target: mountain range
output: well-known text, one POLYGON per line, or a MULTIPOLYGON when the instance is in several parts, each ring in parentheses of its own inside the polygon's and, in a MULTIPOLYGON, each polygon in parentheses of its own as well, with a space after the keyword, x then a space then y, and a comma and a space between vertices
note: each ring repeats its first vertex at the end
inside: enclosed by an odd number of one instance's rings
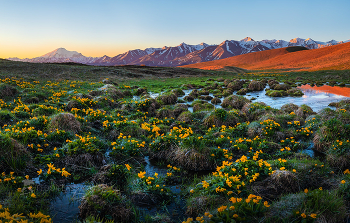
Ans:
POLYGON ((199 63, 182 66, 189 68, 196 68, 208 70, 229 70, 237 67, 249 70, 302 70, 306 71, 325 70, 346 70, 350 69, 350 42, 316 49, 306 49, 308 48, 295 46, 256 52, 240 55, 218 60, 199 63))
POLYGON ((30 59, 8 58, 9 60, 18 61, 40 63, 56 63, 71 62, 101 66, 130 65, 165 66, 170 67, 179 66, 217 60, 239 55, 256 52, 293 46, 302 46, 311 49, 317 49, 340 44, 349 41, 337 41, 333 40, 326 42, 315 41, 310 38, 306 39, 298 38, 291 39, 290 41, 278 40, 268 40, 256 41, 249 37, 247 37, 239 41, 233 40, 226 40, 218 45, 211 45, 204 43, 196 45, 190 45, 183 43, 175 47, 151 48, 147 48, 143 50, 138 49, 125 52, 114 57, 105 56, 101 57, 87 57, 75 51, 69 51, 64 48, 59 48, 42 56, 30 59))

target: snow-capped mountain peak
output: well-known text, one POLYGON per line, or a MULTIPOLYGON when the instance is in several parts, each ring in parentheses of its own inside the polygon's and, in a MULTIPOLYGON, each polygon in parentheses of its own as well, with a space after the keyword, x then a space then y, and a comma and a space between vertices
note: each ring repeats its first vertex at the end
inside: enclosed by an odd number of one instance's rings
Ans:
POLYGON ((296 44, 300 44, 306 40, 298 37, 293 39, 292 39, 288 42, 296 44))
POLYGON ((309 38, 308 38, 303 42, 311 44, 312 43, 316 43, 313 39, 309 38))
POLYGON ((244 42, 251 42, 249 41, 255 42, 251 37, 247 37, 239 41, 244 42))
POLYGON ((331 40, 325 43, 332 45, 334 45, 338 44, 338 41, 337 41, 333 39, 334 40, 331 40))
POLYGON ((59 48, 55 50, 40 57, 47 58, 64 58, 81 57, 85 57, 82 54, 75 51, 69 51, 64 48, 59 48))

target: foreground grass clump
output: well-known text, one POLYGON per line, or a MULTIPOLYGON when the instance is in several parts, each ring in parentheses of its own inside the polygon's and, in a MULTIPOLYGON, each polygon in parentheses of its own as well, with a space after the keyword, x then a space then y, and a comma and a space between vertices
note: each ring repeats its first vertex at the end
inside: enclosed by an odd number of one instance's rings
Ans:
MULTIPOLYGON (((324 84, 319 78, 308 73, 308 78, 299 73, 278 74, 258 73, 228 75, 218 71, 219 76, 204 76, 180 78, 137 79, 119 78, 104 79, 103 75, 94 81, 68 80, 29 80, 10 78, 0 79, 7 94, 0 99, 0 157, 0 192, 1 216, 37 222, 49 221, 56 213, 49 213, 50 204, 69 184, 88 183, 90 189, 85 190, 83 199, 79 200, 81 221, 126 222, 247 222, 258 221, 277 222, 281 221, 312 222, 316 221, 343 222, 350 203, 349 144, 348 140, 350 115, 347 100, 334 103, 336 110, 327 108, 317 113, 306 105, 285 104, 280 110, 261 102, 252 102, 242 95, 264 90, 267 84, 270 88, 269 92, 300 96, 300 90, 296 89, 296 82, 324 84), (322 153, 319 157, 312 148, 322 153)), ((339 74, 344 83, 348 76, 339 74)), ((166 68, 153 68, 159 73, 166 68)))
POLYGON ((281 200, 273 204, 272 208, 270 213, 277 217, 272 217, 271 220, 278 221, 284 220, 291 221, 301 221, 306 220, 311 222, 316 219, 323 220, 327 222, 341 222, 345 217, 346 213, 346 209, 344 201, 342 197, 335 191, 329 191, 323 190, 321 188, 310 191, 306 189, 302 192, 298 194, 293 194, 287 195, 281 198, 281 200))
POLYGON ((23 146, 15 140, 11 138, 7 135, 3 134, 0 133, 0 153, 2 154, 0 158, 0 169, 3 171, 23 171, 27 166, 28 168, 31 164, 31 158, 30 154, 24 146, 23 146))
POLYGON ((105 185, 97 185, 90 188, 86 193, 79 208, 80 210, 80 217, 85 218, 88 216, 94 216, 98 218, 102 218, 108 220, 112 220, 116 222, 132 222, 134 215, 132 208, 127 202, 125 198, 121 195, 119 191, 105 185))

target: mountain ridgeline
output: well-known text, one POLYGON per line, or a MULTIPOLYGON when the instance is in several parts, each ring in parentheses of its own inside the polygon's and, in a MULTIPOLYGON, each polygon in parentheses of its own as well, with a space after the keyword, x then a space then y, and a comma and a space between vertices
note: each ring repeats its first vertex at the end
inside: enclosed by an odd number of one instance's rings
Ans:
POLYGON ((143 50, 138 49, 125 52, 114 57, 105 56, 101 57, 87 57, 75 51, 69 51, 63 48, 59 48, 49 53, 42 56, 30 59, 8 58, 9 60, 18 61, 40 63, 67 63, 71 62, 91 65, 104 66, 127 65, 165 66, 169 67, 180 66, 222 59, 249 53, 281 48, 298 46, 307 48, 308 49, 317 49, 339 44, 345 42, 341 41, 340 42, 333 40, 326 42, 315 41, 309 38, 307 39, 295 38, 289 41, 279 40, 270 40, 254 41, 251 37, 247 37, 239 41, 233 40, 227 40, 218 45, 211 45, 204 43, 196 45, 190 45, 183 43, 175 47, 151 48, 147 48, 143 50))

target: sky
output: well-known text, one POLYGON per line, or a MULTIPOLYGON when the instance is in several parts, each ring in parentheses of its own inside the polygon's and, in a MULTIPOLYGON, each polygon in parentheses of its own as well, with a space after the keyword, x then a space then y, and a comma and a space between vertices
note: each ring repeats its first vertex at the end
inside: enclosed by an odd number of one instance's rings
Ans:
POLYGON ((350 39, 350 0, 296 0, 292 1, 280 0, 252 0, 248 1, 226 0, 217 0, 213 1, 205 0, 149 0, 145 1, 137 0, 128 1, 104 0, 0 0, 0 58, 16 57, 21 58, 31 58, 40 56, 61 47, 81 53, 85 56, 99 57, 104 55, 113 56, 135 49, 143 49, 151 47, 176 46, 183 42, 194 45, 203 42, 210 44, 219 44, 225 40, 240 40, 248 36, 255 40, 272 39, 282 39, 288 41, 296 37, 305 38, 311 38, 318 41, 328 41, 334 39, 338 41, 350 39))

